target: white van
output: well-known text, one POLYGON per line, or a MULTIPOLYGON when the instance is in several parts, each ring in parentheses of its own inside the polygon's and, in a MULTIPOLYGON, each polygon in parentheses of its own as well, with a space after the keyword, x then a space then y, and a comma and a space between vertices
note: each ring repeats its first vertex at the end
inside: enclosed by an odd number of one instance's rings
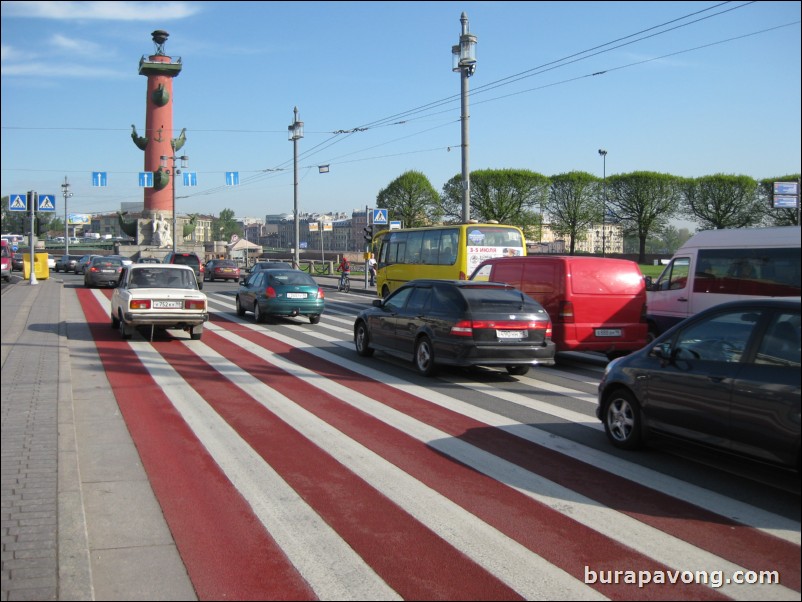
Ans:
POLYGON ((746 229, 726 229, 703 231, 696 234, 679 249, 656 281, 647 285, 647 319, 650 335, 656 336, 682 320, 707 308, 724 302, 755 297, 783 297, 800 298, 800 226, 746 229))

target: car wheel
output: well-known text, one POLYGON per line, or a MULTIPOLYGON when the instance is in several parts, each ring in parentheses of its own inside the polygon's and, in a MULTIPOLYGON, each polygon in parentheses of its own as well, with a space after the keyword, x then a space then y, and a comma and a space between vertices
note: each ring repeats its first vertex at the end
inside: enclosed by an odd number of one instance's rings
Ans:
POLYGON ((120 324, 120 321, 116 316, 112 314, 111 317, 111 327, 114 329, 118 329, 120 324))
POLYGON ((522 376, 527 374, 530 368, 530 365, 513 365, 511 366, 507 366, 506 369, 509 374, 515 376, 522 376))
POLYGON ((201 340, 203 332, 203 325, 199 325, 191 328, 190 332, 190 336, 191 340, 201 340))
POLYGON ((318 324, 320 321, 320 315, 310 315, 309 318, 310 323, 313 324, 318 324))
POLYGON ((121 317, 119 319, 119 328, 122 339, 126 340, 132 338, 132 328, 127 325, 121 317))
POLYGON ((603 417, 604 428, 608 438, 614 446, 623 449, 636 449, 642 446, 642 418, 639 404, 633 395, 628 390, 618 389, 608 396, 604 406, 603 417))
POLYGON ((256 323, 262 323, 265 321, 265 317, 259 306, 258 301, 254 305, 254 319, 256 323))
POLYGON ((369 345, 370 339, 366 323, 361 321, 355 325, 354 339, 355 347, 358 355, 365 357, 369 357, 373 355, 374 351, 369 345))
POLYGON ((241 317, 245 316, 245 310, 241 303, 240 298, 238 295, 236 298, 236 311, 237 315, 241 317))
POLYGON ((435 361, 433 348, 431 340, 426 336, 421 336, 416 343, 414 354, 414 364, 419 373, 425 376, 432 376, 435 372, 435 361))

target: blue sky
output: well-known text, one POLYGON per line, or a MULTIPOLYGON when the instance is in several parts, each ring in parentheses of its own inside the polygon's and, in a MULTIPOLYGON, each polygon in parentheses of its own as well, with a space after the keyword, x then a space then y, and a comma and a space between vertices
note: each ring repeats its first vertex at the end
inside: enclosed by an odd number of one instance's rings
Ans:
POLYGON ((177 188, 178 212, 217 214, 228 207, 239 217, 293 212, 293 149, 287 133, 296 105, 306 133, 299 143, 299 204, 302 212, 348 211, 375 205, 376 194, 407 169, 423 172, 437 190, 460 170, 460 75, 451 71, 451 46, 458 42, 463 10, 477 39, 477 71, 470 79, 470 169, 521 168, 549 175, 579 170, 601 175, 646 170, 691 177, 720 173, 766 178, 800 171, 800 47, 800 2, 6 2, 2 4, 2 196, 33 191, 57 196, 57 212, 63 211, 62 184, 66 175, 71 186, 70 213, 117 211, 121 202, 142 201, 137 174, 143 170, 143 153, 130 141, 131 124, 144 131, 146 78, 137 74, 140 57, 154 53, 151 31, 169 31, 165 54, 182 59, 184 69, 174 82, 174 127, 187 129, 186 154, 199 186, 177 188), (91 172, 107 171, 108 187, 91 187, 91 172), (226 171, 239 171, 241 186, 225 187, 226 171), (322 164, 330 164, 330 173, 318 173, 322 164), (598 148, 608 151, 604 166, 598 148))

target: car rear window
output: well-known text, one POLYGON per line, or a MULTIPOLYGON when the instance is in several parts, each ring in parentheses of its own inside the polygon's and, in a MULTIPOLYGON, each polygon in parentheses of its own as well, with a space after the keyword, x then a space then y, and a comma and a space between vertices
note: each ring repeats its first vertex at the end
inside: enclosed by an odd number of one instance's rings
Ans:
POLYGON ((645 285, 642 274, 635 266, 623 266, 610 269, 607 265, 603 270, 598 263, 592 261, 588 262, 576 262, 571 265, 571 279, 573 292, 577 294, 612 295, 636 295, 644 290, 645 285))
POLYGON ((316 283, 313 278, 304 272, 296 271, 271 271, 269 278, 269 285, 293 285, 316 286, 316 283))
POLYGON ((540 310, 541 306, 517 289, 507 289, 476 287, 462 287, 462 292, 472 312, 500 311, 505 312, 522 312, 532 313, 540 310))
POLYGON ((193 255, 188 255, 176 254, 172 259, 172 263, 177 264, 193 266, 199 266, 199 260, 197 256, 193 255))

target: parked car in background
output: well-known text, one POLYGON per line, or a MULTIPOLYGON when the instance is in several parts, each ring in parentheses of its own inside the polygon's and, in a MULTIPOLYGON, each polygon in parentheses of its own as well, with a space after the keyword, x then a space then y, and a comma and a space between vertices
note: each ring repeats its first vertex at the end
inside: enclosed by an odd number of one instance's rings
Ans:
POLYGON ((11 264, 12 270, 17 271, 24 271, 24 258, 23 253, 17 252, 12 254, 11 260, 11 264))
POLYGON ((99 257, 99 255, 93 254, 88 254, 80 257, 77 261, 73 270, 76 275, 85 273, 86 266, 89 264, 94 257, 99 257))
POLYGON ((471 275, 471 279, 507 283, 519 289, 540 303, 548 312, 553 324, 553 338, 558 352, 573 351, 602 352, 611 359, 643 347, 648 339, 646 292, 645 280, 636 262, 623 259, 586 256, 530 255, 521 257, 501 257, 484 260, 471 275))
POLYGON ((135 262, 138 263, 162 263, 160 262, 162 261, 157 258, 153 257, 141 257, 135 262))
POLYGON ((84 276, 84 285, 87 287, 103 286, 112 287, 116 286, 123 267, 123 262, 119 257, 111 256, 95 256, 87 265, 83 270, 84 276))
POLYGON ((120 330, 122 338, 129 339, 138 326, 150 326, 151 340, 155 329, 174 329, 188 332, 192 340, 200 340, 203 332, 203 325, 208 319, 207 296, 198 289, 198 282, 193 269, 187 265, 165 264, 146 264, 136 263, 123 269, 117 286, 112 293, 110 311, 112 327, 120 330))
POLYGON ((800 300, 752 299, 721 304, 707 309, 675 326, 642 349, 608 364, 598 388, 597 417, 602 421, 608 438, 615 447, 636 450, 658 433, 764 461, 800 469, 800 300))
POLYGON ((55 268, 56 259, 55 256, 48 254, 47 261, 49 270, 54 270, 55 268))
POLYGON ((57 258, 54 269, 57 272, 65 272, 74 271, 77 262, 81 256, 65 254, 57 258))
POLYGON ((172 264, 187 265, 191 267, 195 273, 199 289, 203 289, 204 271, 204 265, 202 264, 198 255, 192 252, 175 252, 171 251, 164 258, 163 263, 168 264, 172 264))
POLYGON ((213 282, 217 279, 220 280, 234 280, 238 281, 240 277, 240 269, 234 261, 222 259, 213 259, 206 263, 204 270, 204 279, 213 282))
POLYGON ((241 283, 236 298, 236 307, 237 315, 244 316, 246 312, 253 312, 255 322, 263 322, 267 316, 307 316, 311 324, 318 324, 326 303, 323 290, 310 275, 300 270, 289 269, 275 270, 271 269, 253 272, 241 283))
POLYGON ((532 365, 553 365, 556 348, 551 338, 552 324, 548 314, 540 304, 510 285, 489 282, 469 281, 413 280, 402 285, 385 299, 373 300, 373 307, 360 311, 354 323, 354 340, 357 354, 368 357, 378 350, 410 360, 421 374, 428 376, 434 374, 438 365, 503 367, 511 375, 525 375, 532 365))

